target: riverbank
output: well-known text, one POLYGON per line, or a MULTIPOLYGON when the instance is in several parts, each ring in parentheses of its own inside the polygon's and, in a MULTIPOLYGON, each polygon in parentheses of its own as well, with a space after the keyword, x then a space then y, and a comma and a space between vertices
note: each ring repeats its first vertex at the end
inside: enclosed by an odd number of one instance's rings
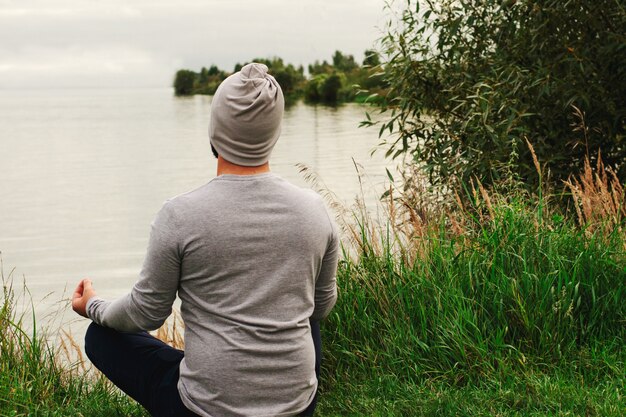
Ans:
MULTIPOLYGON (((626 384, 625 321, 626 239, 623 228, 624 194, 612 184, 596 188, 572 184, 572 194, 580 196, 578 209, 567 213, 549 197, 532 195, 520 191, 492 192, 476 184, 455 207, 441 206, 435 210, 423 202, 420 191, 400 195, 383 209, 381 219, 371 217, 359 207, 346 211, 340 221, 346 238, 338 272, 339 300, 323 327, 324 355, 319 416, 405 416, 409 415, 474 416, 568 415, 621 416, 626 406, 623 388, 626 384), (621 201, 613 212, 600 201, 621 201)), ((0 415, 25 415, 144 416, 143 411, 77 362, 71 366, 59 364, 57 351, 40 335, 25 334, 14 314, 10 286, 5 285, 0 321, 2 354, 0 358, 0 415)))

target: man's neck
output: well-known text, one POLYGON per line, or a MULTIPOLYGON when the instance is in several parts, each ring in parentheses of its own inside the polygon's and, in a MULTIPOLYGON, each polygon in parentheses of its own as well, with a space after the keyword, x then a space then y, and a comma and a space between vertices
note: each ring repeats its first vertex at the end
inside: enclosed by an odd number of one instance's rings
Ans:
POLYGON ((253 175, 265 173, 270 172, 269 162, 259 166, 243 166, 234 164, 226 160, 219 156, 217 163, 217 176, 228 174, 235 175, 253 175))

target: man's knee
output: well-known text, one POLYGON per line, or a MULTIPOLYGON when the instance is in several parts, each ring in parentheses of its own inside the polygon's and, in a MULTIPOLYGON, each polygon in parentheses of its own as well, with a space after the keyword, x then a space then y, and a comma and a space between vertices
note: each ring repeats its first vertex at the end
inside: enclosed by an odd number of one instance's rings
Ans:
POLYGON ((92 322, 89 326, 86 332, 85 337, 85 351, 89 359, 93 362, 96 354, 96 350, 98 346, 102 346, 104 339, 104 335, 107 329, 99 325, 94 322, 92 322))

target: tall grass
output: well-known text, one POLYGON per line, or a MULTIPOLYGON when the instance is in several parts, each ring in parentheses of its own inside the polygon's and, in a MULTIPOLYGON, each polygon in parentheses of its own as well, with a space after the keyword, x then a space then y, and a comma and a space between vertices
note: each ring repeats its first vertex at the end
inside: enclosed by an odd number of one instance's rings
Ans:
POLYGON ((558 366, 563 357, 569 357, 599 342, 617 344, 623 340, 626 272, 626 257, 623 250, 624 236, 620 233, 586 233, 570 221, 555 215, 538 224, 536 207, 530 207, 522 199, 492 202, 492 215, 485 220, 467 216, 461 233, 449 231, 448 218, 442 217, 420 233, 420 238, 401 243, 393 240, 386 227, 376 236, 359 223, 359 257, 343 259, 338 278, 340 285, 339 300, 327 327, 332 329, 332 343, 342 347, 334 354, 335 366, 361 369, 366 376, 383 370, 413 381, 425 378, 444 377, 454 382, 478 378, 526 365, 528 356, 543 367, 558 366), (405 252, 418 253, 417 257, 409 259, 403 256, 405 252))
MULTIPOLYGON (((626 237, 624 233, 624 194, 619 183, 587 166, 586 172, 568 183, 576 209, 566 213, 548 194, 530 195, 509 187, 503 192, 488 190, 478 183, 468 185, 461 199, 429 199, 418 182, 404 182, 404 189, 390 189, 380 217, 375 217, 360 204, 350 211, 331 201, 345 232, 344 253, 338 269, 339 300, 323 327, 324 358, 319 416, 400 416, 423 415, 475 416, 510 415, 580 415, 621 416, 626 408, 623 389, 626 385, 624 341, 626 337, 626 237)), ((86 366, 79 353, 73 361, 59 361, 59 354, 68 358, 78 350, 70 337, 57 350, 40 332, 25 332, 22 316, 18 316, 12 278, 2 275, 3 297, 0 306, 0 416, 67 416, 142 416, 146 413, 86 366)), ((180 317, 174 317, 171 323, 157 332, 157 336, 182 348, 180 317)))
MULTIPOLYGON (((624 343, 626 336, 626 237, 623 230, 624 194, 611 176, 590 172, 589 165, 582 176, 569 182, 577 210, 568 213, 552 196, 528 194, 512 187, 503 193, 486 189, 479 183, 471 184, 455 204, 424 202, 421 188, 412 185, 399 191, 391 188, 382 220, 371 216, 361 205, 341 221, 349 241, 338 272, 339 300, 325 326, 327 372, 324 379, 331 381, 331 391, 346 385, 366 387, 376 380, 387 399, 411 386, 415 395, 427 397, 451 390, 483 387, 495 399, 482 398, 491 416, 498 407, 507 415, 513 410, 496 406, 494 388, 509 384, 510 389, 529 389, 542 380, 551 385, 556 405, 543 411, 558 414, 560 401, 574 386, 582 393, 595 392, 599 400, 587 408, 584 395, 571 399, 569 412, 597 415, 621 415, 626 408, 622 388, 626 382, 624 343), (603 202, 603 206, 592 208, 588 201, 603 202), (384 384, 395 387, 385 392, 384 384)), ((542 405, 531 400, 522 407, 522 414, 540 412, 542 405)), ((416 409, 417 400, 402 406, 399 416, 416 409)), ((357 414, 373 411, 367 404, 350 408, 357 414)), ((463 405, 471 409, 471 401, 463 405)))
POLYGON ((15 311, 18 302, 11 274, 5 277, 3 270, 0 266, 3 289, 0 304, 0 416, 131 416, 146 416, 143 410, 116 389, 102 377, 86 369, 83 361, 68 363, 61 360, 61 355, 44 333, 38 333, 38 327, 31 309, 26 311, 32 314, 33 323, 28 325, 24 324, 24 315, 15 311), (26 332, 27 327, 33 329, 26 332))

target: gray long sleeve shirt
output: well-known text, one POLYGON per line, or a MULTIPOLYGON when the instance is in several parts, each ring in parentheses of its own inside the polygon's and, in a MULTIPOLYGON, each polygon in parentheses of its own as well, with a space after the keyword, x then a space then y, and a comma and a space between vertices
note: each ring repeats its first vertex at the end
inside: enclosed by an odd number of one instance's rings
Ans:
POLYGON ((185 356, 181 364, 178 388, 184 404, 195 413, 208 417, 249 416, 293 416, 304 410, 313 397, 317 384, 314 369, 315 356, 308 318, 321 319, 327 315, 336 301, 336 274, 339 246, 337 233, 320 197, 314 192, 299 188, 271 173, 250 176, 221 175, 198 189, 167 201, 153 222, 147 254, 139 279, 129 294, 111 303, 94 297, 87 305, 88 316, 96 323, 122 331, 152 330, 158 328, 170 314, 177 293, 181 301, 181 314, 185 324, 185 356))

